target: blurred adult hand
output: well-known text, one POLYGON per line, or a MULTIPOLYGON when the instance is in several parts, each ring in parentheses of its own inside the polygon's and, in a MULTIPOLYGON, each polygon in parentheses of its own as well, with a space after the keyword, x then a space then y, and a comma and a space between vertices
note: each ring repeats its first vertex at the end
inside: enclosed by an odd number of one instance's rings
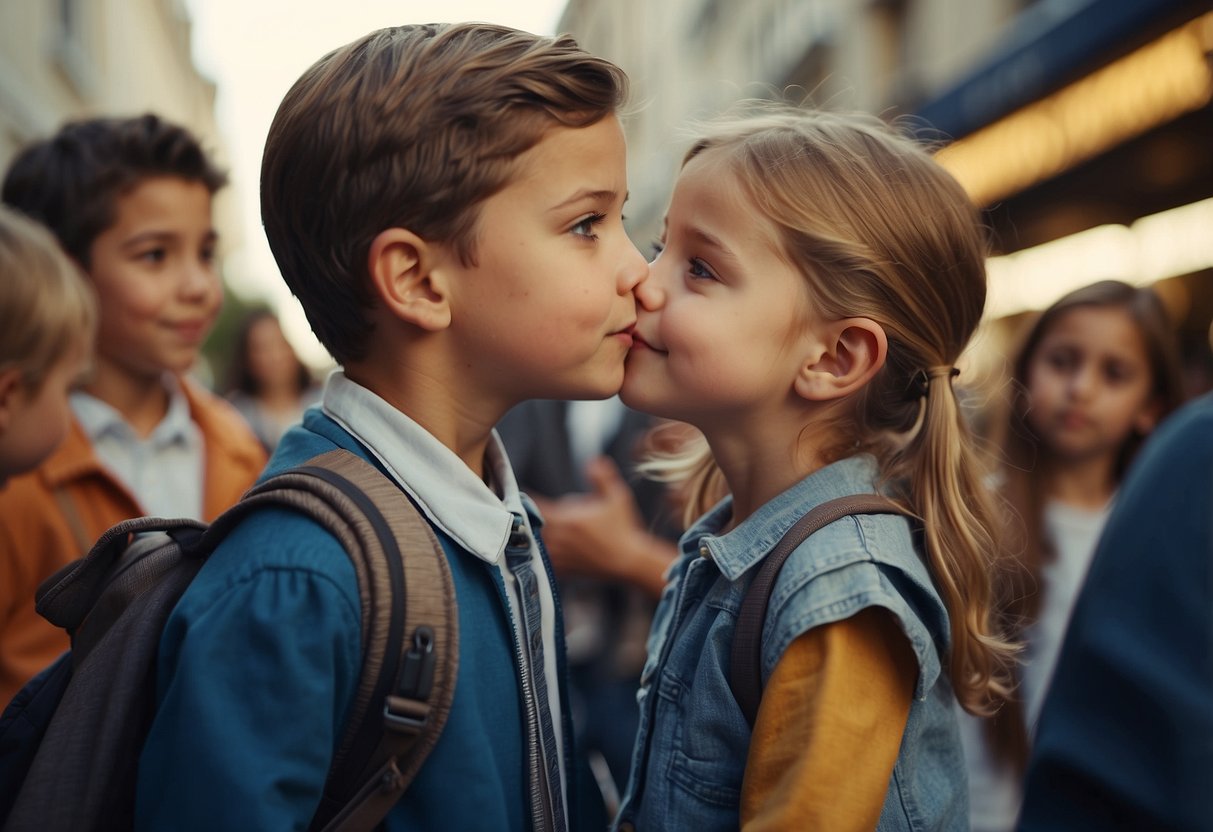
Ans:
POLYGON ((677 553, 674 544, 648 532, 631 490, 613 460, 602 455, 587 463, 586 475, 592 491, 554 499, 535 497, 535 501, 544 517, 542 536, 555 570, 561 575, 583 575, 630 583, 659 598, 664 584, 663 572, 677 553))

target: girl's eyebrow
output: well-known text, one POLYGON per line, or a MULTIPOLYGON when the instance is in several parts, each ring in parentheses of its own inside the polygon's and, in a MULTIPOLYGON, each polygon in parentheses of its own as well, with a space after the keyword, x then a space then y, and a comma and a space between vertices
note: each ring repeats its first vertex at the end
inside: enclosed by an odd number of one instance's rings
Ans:
POLYGON ((735 261, 738 259, 729 247, 723 243, 720 239, 706 231, 696 226, 691 226, 686 229, 687 235, 695 239, 705 246, 712 248, 726 257, 735 261))

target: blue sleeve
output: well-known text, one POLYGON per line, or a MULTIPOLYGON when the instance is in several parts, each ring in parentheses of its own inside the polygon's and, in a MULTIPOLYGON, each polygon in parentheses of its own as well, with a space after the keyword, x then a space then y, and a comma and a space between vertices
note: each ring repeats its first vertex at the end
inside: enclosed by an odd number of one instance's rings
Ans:
POLYGON ((1124 485, 1102 537, 1067 633, 1054 680, 1046 697, 1028 773, 1020 830, 1208 829, 1213 816, 1213 399, 1207 398, 1174 416, 1148 444, 1124 485))
POLYGON ((361 654, 357 585, 352 565, 336 540, 307 520, 288 512, 268 511, 243 524, 210 558, 170 617, 160 644, 156 714, 140 759, 136 803, 137 830, 306 829, 318 804, 337 736, 356 683, 361 654))

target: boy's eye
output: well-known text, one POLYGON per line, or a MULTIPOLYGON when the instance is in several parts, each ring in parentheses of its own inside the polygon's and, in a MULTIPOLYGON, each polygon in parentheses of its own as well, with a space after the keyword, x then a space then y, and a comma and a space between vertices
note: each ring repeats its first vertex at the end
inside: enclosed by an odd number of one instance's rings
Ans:
POLYGON ((601 213, 595 213, 581 219, 570 228, 572 234, 596 241, 597 236, 594 232, 594 227, 606 219, 606 215, 601 213))
POLYGON ((664 243, 660 240, 655 240, 651 243, 652 257, 654 260, 661 255, 665 248, 664 243))
POLYGON ((216 258, 216 248, 213 246, 207 246, 200 249, 199 256, 200 260, 205 263, 213 263, 216 258))

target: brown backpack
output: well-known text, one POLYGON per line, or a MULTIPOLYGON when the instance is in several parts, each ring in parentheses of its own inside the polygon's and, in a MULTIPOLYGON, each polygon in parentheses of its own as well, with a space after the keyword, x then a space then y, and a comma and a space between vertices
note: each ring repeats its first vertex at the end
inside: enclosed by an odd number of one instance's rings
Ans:
POLYGON ((402 490, 371 464, 344 450, 334 450, 262 482, 212 523, 144 517, 122 522, 104 533, 87 555, 45 581, 38 591, 37 612, 70 633, 72 648, 19 692, 0 718, 0 820, 4 829, 48 832, 132 828, 136 766, 155 709, 155 663, 161 632, 170 612, 209 554, 245 516, 265 506, 285 507, 311 517, 341 541, 355 568, 361 600, 363 659, 358 686, 311 829, 329 832, 373 829, 395 804, 436 742, 451 708, 458 657, 457 607, 449 563, 432 530, 402 490))

